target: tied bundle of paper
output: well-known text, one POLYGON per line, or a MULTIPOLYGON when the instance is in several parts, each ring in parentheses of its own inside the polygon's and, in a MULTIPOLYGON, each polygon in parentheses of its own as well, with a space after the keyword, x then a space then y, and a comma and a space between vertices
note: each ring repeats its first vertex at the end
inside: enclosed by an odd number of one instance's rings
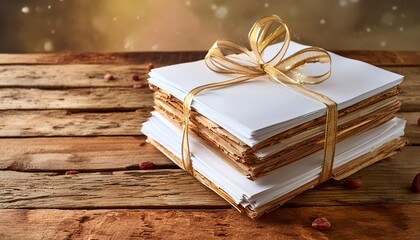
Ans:
MULTIPOLYGON (((255 140, 255 138, 247 139, 243 141, 213 121, 199 113, 193 110, 190 119, 191 120, 190 129, 197 135, 217 148, 233 161, 230 164, 247 177, 253 180, 268 173, 277 168, 300 159, 323 148, 324 140, 324 132, 325 116, 319 117, 286 130, 257 142, 254 144, 248 140, 255 140)), ((337 138, 339 142, 386 122, 393 118, 394 113, 400 108, 400 102, 396 96, 398 92, 397 86, 350 106, 339 111, 337 138)), ((154 96, 155 110, 181 127, 183 123, 183 109, 182 102, 172 95, 164 90, 154 85, 150 85, 155 92, 154 96)), ((266 136, 276 133, 276 131, 270 131, 266 136)))
POLYGON ((178 165, 250 217, 255 218, 273 209, 298 194, 331 178, 341 179, 375 162, 395 154, 406 143, 403 139, 405 121, 392 116, 401 106, 396 96, 403 77, 362 62, 345 58, 321 49, 290 42, 288 28, 276 15, 259 19, 249 33, 251 51, 236 43, 224 40, 217 41, 204 60, 154 69, 150 73, 149 83, 154 92, 155 111, 140 130, 148 137, 148 141, 155 146, 178 165), (274 43, 281 38, 282 42, 274 43))

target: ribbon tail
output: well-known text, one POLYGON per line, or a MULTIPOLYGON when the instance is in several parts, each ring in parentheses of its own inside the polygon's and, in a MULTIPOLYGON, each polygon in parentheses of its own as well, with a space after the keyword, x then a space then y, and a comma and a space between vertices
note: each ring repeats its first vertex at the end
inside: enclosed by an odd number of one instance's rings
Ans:
POLYGON ((308 88, 301 84, 295 82, 291 79, 285 74, 271 66, 265 67, 265 70, 275 81, 280 83, 283 85, 298 91, 319 101, 325 104, 327 108, 326 117, 325 131, 324 152, 324 159, 321 173, 319 178, 319 182, 321 183, 326 181, 332 176, 336 142, 337 136, 338 112, 337 108, 337 104, 332 100, 326 96, 316 92, 308 88))
POLYGON ((337 135, 337 127, 338 117, 337 104, 330 99, 326 97, 322 96, 324 99, 323 103, 327 106, 326 122, 325 129, 324 155, 324 161, 322 167, 322 169, 319 180, 320 183, 327 181, 333 173, 333 166, 334 162, 335 150, 337 138, 336 133, 337 135))
POLYGON ((326 115, 325 133, 324 148, 324 158, 322 166, 322 170, 319 178, 319 182, 321 183, 326 181, 332 176, 333 172, 334 157, 335 155, 336 140, 337 136, 336 136, 338 120, 337 104, 329 98, 321 94, 317 93, 302 85, 290 85, 295 89, 325 104, 327 108, 326 115))

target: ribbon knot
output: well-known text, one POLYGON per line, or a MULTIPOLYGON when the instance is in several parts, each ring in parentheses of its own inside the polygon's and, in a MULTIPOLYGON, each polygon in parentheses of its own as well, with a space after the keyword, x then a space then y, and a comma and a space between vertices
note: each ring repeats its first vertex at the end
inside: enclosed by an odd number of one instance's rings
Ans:
POLYGON ((264 63, 260 63, 259 65, 260 69, 264 72, 266 72, 265 69, 268 65, 269 64, 264 63))
POLYGON ((232 86, 255 78, 259 76, 267 75, 273 80, 281 84, 324 103, 327 107, 324 149, 324 160, 319 181, 323 182, 329 179, 332 174, 332 170, 336 141, 337 118, 338 116, 336 103, 326 96, 315 92, 305 86, 307 84, 318 84, 328 79, 331 73, 331 58, 327 51, 323 49, 315 47, 311 47, 305 48, 287 56, 285 56, 290 43, 290 34, 287 25, 276 15, 264 17, 258 20, 251 29, 248 36, 251 51, 241 44, 230 40, 217 40, 208 52, 205 58, 205 62, 208 68, 217 73, 230 74, 235 74, 239 76, 226 81, 208 84, 195 88, 188 93, 184 99, 183 110, 184 118, 182 144, 182 159, 184 169, 194 175, 194 171, 191 163, 189 143, 188 139, 189 121, 192 101, 195 95, 204 90, 232 86), (314 75, 304 73, 297 71, 303 68, 308 64, 313 64, 315 63, 328 63, 328 69, 318 74, 314 75), (265 60, 264 55, 266 48, 282 39, 283 40, 274 55, 265 60))

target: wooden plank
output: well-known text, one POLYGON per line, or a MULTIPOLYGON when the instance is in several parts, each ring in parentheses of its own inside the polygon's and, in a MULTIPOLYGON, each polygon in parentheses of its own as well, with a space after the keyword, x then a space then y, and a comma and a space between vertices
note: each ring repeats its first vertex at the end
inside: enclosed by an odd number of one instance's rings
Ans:
MULTIPOLYGON (((105 136, 128 135, 143 135, 139 130, 141 125, 150 115, 151 108, 143 108, 135 111, 119 112, 75 112, 60 110, 30 111, 18 111, 14 110, 4 111, 0 111, 0 137, 33 137, 56 136, 105 136)), ((406 136, 410 143, 416 145, 420 145, 420 128, 417 123, 420 113, 416 112, 399 112, 397 116, 407 119, 406 136)))
POLYGON ((126 171, 94 173, 82 173, 75 175, 66 175, 50 173, 30 173, 10 171, 2 171, 0 177, 0 208, 58 208, 62 209, 93 208, 117 208, 152 207, 158 208, 167 207, 181 207, 186 206, 194 208, 201 207, 228 207, 227 203, 210 190, 196 181, 193 177, 178 169, 171 170, 152 170, 126 171))
POLYGON ((30 64, 145 64, 149 63, 160 64, 172 64, 193 61, 203 59, 207 52, 203 51, 191 51, 187 52, 183 51, 184 52, 129 52, 107 53, 63 53, 41 54, 0 54, 0 64, 3 65, 30 64))
MULTIPOLYGON (((139 89, 117 87, 105 88, 82 88, 60 89, 19 88, 0 88, 0 109, 5 110, 20 109, 29 110, 38 109, 36 110, 53 109, 100 109, 104 110, 127 109, 135 109, 145 107, 151 107, 153 104, 151 90, 147 87, 139 89)), ((417 78, 414 78, 413 81, 407 81, 407 86, 403 86, 402 91, 398 98, 402 101, 401 111, 420 111, 420 87, 417 78)), ((77 87, 68 85, 67 87, 77 87)), ((53 86, 46 86, 49 88, 53 86)))
POLYGON ((398 95, 398 97, 402 104, 400 110, 400 111, 411 112, 420 112, 420 87, 413 87, 409 88, 405 88, 401 90, 403 91, 398 95))
MULTIPOLYGON (((203 59, 207 51, 186 51, 182 52, 130 52, 108 53, 64 53, 42 54, 0 54, 0 65, 33 64, 144 64, 150 62, 155 62, 161 64, 172 64, 193 61, 203 59)), ((372 64, 382 66, 420 66, 420 52, 412 51, 376 51, 333 50, 333 52, 343 56, 371 63, 372 64)))
MULTIPOLYGON (((177 166, 168 159, 150 144, 144 144, 145 137, 56 137, 54 138, 0 138, 0 170, 30 171, 47 171, 62 172, 68 170, 76 170, 84 172, 128 170, 138 169, 137 164, 144 161, 153 161, 159 168, 172 168, 177 166)), ((420 147, 408 146, 396 157, 401 162, 405 157, 412 158, 420 154, 420 147)))
POLYGON ((77 64, 73 65, 16 65, 0 66, 0 87, 16 87, 39 88, 57 88, 96 87, 131 87, 138 82, 132 80, 132 75, 137 74, 140 78, 139 80, 143 82, 147 79, 148 73, 145 65, 88 65, 77 64), (104 75, 108 73, 112 74, 116 80, 108 81, 104 80, 104 75))
POLYGON ((140 108, 147 108, 153 105, 151 90, 147 88, 138 89, 124 88, 90 88, 58 90, 34 89, 10 88, 0 88, 0 109, 5 110, 28 109, 26 110, 63 109, 79 109, 88 110, 92 109, 109 110, 134 110, 140 108))
POLYGON ((404 76, 404 80, 400 86, 401 90, 399 97, 402 102, 401 111, 414 112, 420 112, 420 67, 386 67, 387 70, 400 74, 404 76))
POLYGON ((81 138, 22 138, 0 139, 0 169, 6 170, 27 171, 46 171, 63 172, 69 170, 77 170, 82 172, 97 171, 107 171, 130 170, 139 169, 138 164, 145 161, 152 161, 156 164, 158 168, 173 168, 176 166, 171 161, 150 144, 145 144, 145 137, 85 137, 81 138))
MULTIPOLYGON (((50 172, 40 173, 8 171, 1 171, 0 178, 0 208, 58 208, 62 209, 93 208, 174 207, 186 206, 191 207, 229 207, 227 203, 202 185, 188 174, 179 169, 159 170, 105 172, 99 173, 81 173, 77 175, 63 175, 50 172)), ((310 190, 291 200, 285 205, 298 206, 351 205, 355 204, 392 203, 413 203, 420 204, 420 195, 412 193, 409 188, 412 180, 420 168, 420 162, 418 158, 420 154, 420 147, 407 147, 392 160, 385 160, 362 170, 353 176, 362 179, 364 186, 355 190, 344 189, 341 181, 330 181, 314 189, 310 190)), ((70 164, 63 160, 57 159, 59 165, 70 164)), ((155 161, 155 157, 149 156, 150 161, 155 161)), ((54 162, 52 158, 47 158, 48 161, 54 162)), ((52 166, 44 163, 45 167, 52 166)), ((34 164, 38 164, 35 160, 34 164)))
MULTIPOLYGON (((67 170, 76 170, 84 172, 101 171, 114 171, 121 170, 138 169, 138 163, 145 161, 153 161, 160 168, 171 168, 176 166, 150 144, 145 144, 145 137, 85 137, 63 138, 57 138, 6 138, 0 139, 0 169, 4 170, 27 171, 48 171, 63 172, 67 170)), ((413 150, 414 148, 408 147, 402 151, 415 151, 409 154, 413 156, 420 153, 413 150)))
MULTIPOLYGON (((73 64, 71 65, 0 65, 0 87, 15 87, 38 88, 65 88, 88 87, 132 87, 136 82, 132 80, 132 74, 139 74, 141 83, 146 81, 148 74, 145 65, 113 65, 81 64, 73 64), (113 81, 105 81, 103 77, 107 73, 112 73, 116 79, 113 81)), ((386 67, 385 69, 406 76, 401 88, 416 86, 420 87, 420 67, 386 67)))
MULTIPOLYGON (((36 65, 38 66, 25 66, 24 70, 20 70, 14 66, 4 67, 0 68, 3 72, 0 76, 0 86, 8 88, 0 88, 0 109, 93 109, 97 108, 114 109, 112 108, 132 109, 142 106, 151 106, 151 97, 149 88, 137 89, 131 89, 133 83, 130 79, 131 70, 142 68, 133 66, 111 66, 110 69, 116 72, 117 80, 108 82, 104 81, 102 78, 106 66, 90 65, 44 66, 36 65), (107 87, 103 89, 91 88, 88 90, 77 87, 93 87, 107 87), (44 89, 29 88, 29 89, 15 88, 14 87, 43 87, 44 89), (51 90, 55 88, 65 88, 76 88, 77 89, 57 90, 51 90), (130 88, 121 88, 123 86, 130 88)), ((402 111, 420 111, 420 70, 419 66, 410 68, 395 68, 390 70, 406 75, 406 79, 402 85, 402 93, 399 95, 402 102, 402 111)), ((143 80, 147 76, 143 75, 143 80)))
POLYGON ((416 87, 417 91, 419 86, 420 88, 420 67, 414 66, 416 67, 383 67, 383 68, 392 72, 400 74, 404 76, 404 80, 401 85, 402 90, 403 92, 405 88, 409 88, 416 87))
POLYGON ((409 203, 420 203, 420 194, 413 193, 410 189, 412 181, 416 174, 419 173, 420 165, 419 157, 420 155, 420 147, 407 146, 399 153, 392 158, 383 160, 360 171, 349 177, 354 178, 358 178, 364 183, 360 189, 350 190, 343 188, 343 181, 330 181, 319 186, 316 189, 305 192, 287 204, 293 206, 330 205, 345 205, 364 204, 409 203))
POLYGON ((251 237, 257 239, 379 239, 416 239, 420 234, 420 229, 417 225, 420 221, 420 205, 375 205, 371 206, 338 206, 316 207, 283 208, 269 214, 258 220, 251 220, 231 209, 213 210, 55 210, 0 210, 0 239, 120 239, 212 239, 216 238, 239 239, 247 239, 251 237), (320 216, 326 216, 333 225, 328 231, 319 231, 311 227, 312 220, 320 216))
MULTIPOLYGON (((139 89, 123 88, 94 88, 68 89, 64 90, 13 88, 0 88, 0 109, 5 110, 33 110, 72 109, 78 109, 89 110, 93 109, 110 110, 130 110, 153 106, 153 98, 150 89, 146 88, 139 89)), ((420 111, 420 88, 405 88, 399 96, 400 101, 402 102, 401 111, 411 112, 420 111)))
POLYGON ((60 110, 34 111, 18 111, 14 110, 6 111, 0 111, 0 136, 5 137, 22 137, 45 136, 89 136, 142 135, 140 130, 141 123, 145 122, 150 115, 151 108, 144 108, 136 111, 118 112, 75 112, 60 110))
POLYGON ((420 125, 418 125, 418 124, 420 117, 420 112, 408 112, 410 113, 404 112, 399 112, 395 115, 406 120, 407 124, 405 130, 405 138, 408 139, 410 144, 415 145, 420 145, 420 125))

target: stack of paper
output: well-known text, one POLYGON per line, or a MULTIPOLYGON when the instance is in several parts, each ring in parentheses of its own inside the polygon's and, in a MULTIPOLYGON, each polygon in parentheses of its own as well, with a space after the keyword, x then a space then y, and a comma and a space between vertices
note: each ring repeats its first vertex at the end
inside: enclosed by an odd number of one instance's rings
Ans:
MULTIPOLYGON (((253 218, 261 215, 301 192, 317 184, 323 161, 323 151, 326 108, 324 104, 275 82, 270 80, 268 76, 262 76, 257 79, 229 87, 204 91, 194 98, 192 106, 190 141, 193 168, 197 179, 253 218)), ((327 96, 337 103, 339 111, 336 152, 333 168, 334 175, 343 177, 394 153, 406 143, 400 138, 404 133, 405 121, 392 116, 400 107, 397 87, 401 82, 403 77, 362 62, 349 59, 330 53, 332 58, 332 73, 330 78, 321 84, 309 86, 312 90, 327 96)), ((151 71, 149 81, 154 91, 155 111, 143 126, 142 131, 152 143, 176 163, 181 166, 181 144, 182 102, 187 93, 194 88, 205 84, 233 79, 235 75, 219 74, 208 69, 203 60, 155 69, 151 71)), ((286 56, 307 46, 291 43, 286 56)), ((275 45, 265 50, 269 55, 275 45)), ((307 69, 308 74, 318 69, 307 69)))

